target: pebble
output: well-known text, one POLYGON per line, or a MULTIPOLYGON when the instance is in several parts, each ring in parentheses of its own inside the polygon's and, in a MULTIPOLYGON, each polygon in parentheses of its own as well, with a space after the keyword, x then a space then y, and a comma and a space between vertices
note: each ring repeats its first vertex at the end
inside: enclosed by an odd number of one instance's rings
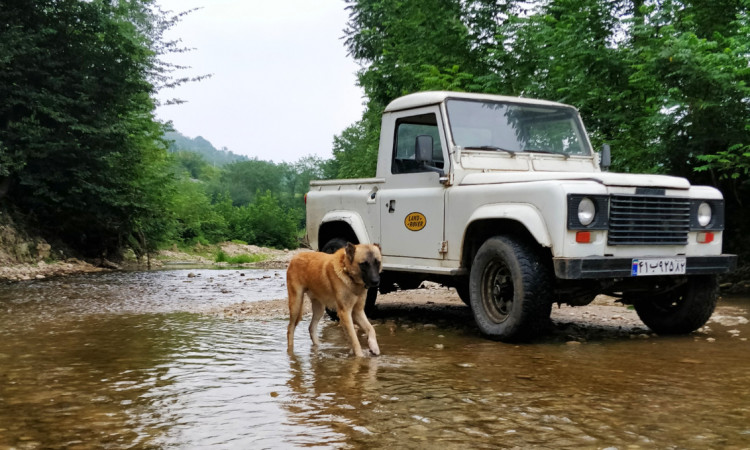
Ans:
POLYGON ((709 337, 705 340, 708 342, 715 342, 716 340, 716 339, 712 337, 709 337))
POLYGON ((434 348, 438 350, 443 350, 444 348, 444 344, 436 344, 435 343, 434 348))
POLYGON ((581 345, 581 342, 576 340, 570 340, 572 341, 568 341, 567 340, 566 345, 576 346, 574 345, 581 345))

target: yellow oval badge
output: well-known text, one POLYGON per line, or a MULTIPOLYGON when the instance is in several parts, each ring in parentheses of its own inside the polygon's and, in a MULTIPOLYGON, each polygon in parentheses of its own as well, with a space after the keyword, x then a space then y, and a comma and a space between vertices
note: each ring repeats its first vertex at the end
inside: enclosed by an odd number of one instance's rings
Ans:
POLYGON ((412 212, 407 215, 404 222, 407 229, 414 231, 418 231, 422 229, 426 226, 426 217, 422 213, 416 212, 412 212))

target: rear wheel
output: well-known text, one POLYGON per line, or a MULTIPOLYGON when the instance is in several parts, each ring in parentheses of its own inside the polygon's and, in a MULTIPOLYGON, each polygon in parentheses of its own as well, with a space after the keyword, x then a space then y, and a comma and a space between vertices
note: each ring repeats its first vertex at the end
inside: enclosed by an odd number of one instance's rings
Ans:
POLYGON ((470 297, 470 290, 469 279, 462 279, 456 283, 455 288, 459 297, 463 303, 467 305, 467 306, 471 306, 470 297))
MULTIPOLYGON (((369 289, 367 293, 365 308, 365 313, 368 317, 376 312, 376 308, 375 303, 377 298, 378 288, 374 287, 369 289)), ((321 251, 325 253, 332 254, 341 248, 345 247, 349 241, 341 238, 332 238, 322 247, 321 251)), ((326 308, 325 310, 330 319, 337 322, 339 319, 335 309, 326 308)))
POLYGON ((551 297, 552 274, 535 248, 519 240, 505 236, 496 236, 485 241, 476 254, 471 269, 469 286, 471 307, 476 323, 483 334, 494 340, 513 341, 528 339, 541 334, 548 327, 552 304, 551 297))
POLYGON ((659 295, 641 295, 632 301, 636 311, 643 323, 658 334, 686 334, 696 330, 705 324, 714 312, 718 299, 718 278, 714 275, 691 276, 686 283, 670 292, 659 295))

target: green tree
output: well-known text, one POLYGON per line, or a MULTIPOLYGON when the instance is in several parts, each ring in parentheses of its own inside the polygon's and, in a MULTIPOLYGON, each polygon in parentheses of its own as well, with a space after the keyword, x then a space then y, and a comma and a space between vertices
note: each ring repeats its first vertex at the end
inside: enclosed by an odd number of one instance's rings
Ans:
POLYGON ((173 215, 177 225, 174 234, 174 238, 180 241, 188 243, 200 242, 205 243, 215 243, 226 239, 229 231, 229 226, 222 207, 215 207, 206 193, 202 183, 186 178, 179 180, 169 208, 173 215))
POLYGON ((259 193, 252 204, 247 206, 245 219, 252 238, 246 241, 257 245, 280 248, 294 248, 298 246, 296 238, 298 220, 294 211, 283 208, 275 196, 269 190, 264 193, 259 193))
POLYGON ((214 196, 220 193, 228 193, 236 207, 253 203, 257 191, 277 191, 281 189, 281 184, 285 177, 286 168, 269 161, 265 161, 255 158, 248 161, 238 162, 226 165, 217 182, 210 187, 209 191, 214 196))
POLYGON ((480 61, 475 55, 468 29, 462 20, 461 2, 454 0, 345 0, 351 17, 345 30, 347 48, 354 59, 364 67, 358 72, 358 82, 363 88, 368 99, 367 108, 361 121, 349 127, 334 140, 334 157, 339 170, 338 176, 347 178, 373 176, 375 171, 380 121, 379 117, 387 103, 400 96, 422 89, 425 84, 423 80, 425 74, 435 67, 439 71, 461 70, 466 73, 481 72, 480 61))
POLYGON ((7 193, 2 199, 3 206, 19 215, 53 239, 61 239, 70 246, 88 255, 117 254, 126 242, 138 241, 149 247, 163 238, 169 222, 161 212, 168 202, 170 178, 165 172, 163 128, 153 116, 155 83, 169 80, 169 68, 160 63, 158 54, 168 50, 168 43, 161 41, 161 34, 169 24, 168 20, 152 9, 153 1, 59 0, 20 1, 6 0, 0 2, 0 115, 0 176, 7 193))

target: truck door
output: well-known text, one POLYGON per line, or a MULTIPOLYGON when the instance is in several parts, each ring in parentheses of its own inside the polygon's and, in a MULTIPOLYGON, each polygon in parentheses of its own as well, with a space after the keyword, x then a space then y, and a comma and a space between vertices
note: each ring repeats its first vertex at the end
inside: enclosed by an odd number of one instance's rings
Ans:
MULTIPOLYGON (((389 262, 413 265, 414 261, 404 262, 394 257, 442 259, 441 247, 444 237, 445 186, 440 182, 441 170, 447 172, 447 146, 438 107, 434 106, 396 113, 390 126, 383 129, 383 133, 391 133, 380 138, 392 141, 391 165, 386 189, 380 193, 381 243, 383 254, 390 257, 389 262), (430 136, 432 141, 432 161, 418 161, 416 153, 417 136, 430 136)), ((381 145, 382 152, 388 147, 381 145)))

